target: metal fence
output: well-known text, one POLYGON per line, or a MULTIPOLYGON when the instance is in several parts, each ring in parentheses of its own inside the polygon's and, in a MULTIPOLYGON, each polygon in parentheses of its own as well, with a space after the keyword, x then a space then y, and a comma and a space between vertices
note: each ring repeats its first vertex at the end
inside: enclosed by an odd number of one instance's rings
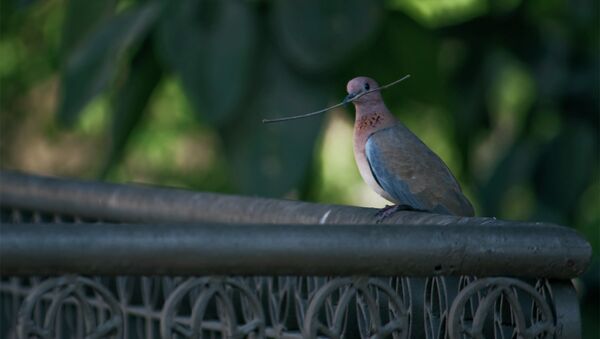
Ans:
POLYGON ((571 229, 539 223, 518 223, 485 218, 465 218, 404 211, 387 220, 388 224, 374 224, 372 209, 230 196, 137 186, 72 181, 5 172, 0 174, 0 337, 10 338, 580 338, 580 320, 577 297, 570 281, 586 269, 592 252, 588 243, 571 229))

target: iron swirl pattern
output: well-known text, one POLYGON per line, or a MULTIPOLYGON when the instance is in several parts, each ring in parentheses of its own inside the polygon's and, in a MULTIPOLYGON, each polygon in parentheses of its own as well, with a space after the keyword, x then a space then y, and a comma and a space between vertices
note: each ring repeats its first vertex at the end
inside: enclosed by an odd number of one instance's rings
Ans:
POLYGON ((224 338, 265 338, 265 317, 261 306, 256 296, 242 280, 229 278, 208 277, 206 278, 190 278, 177 287, 166 301, 162 312, 160 329, 162 338, 212 338, 216 331, 224 338))
POLYGON ((123 338, 123 313, 117 301, 105 287, 91 279, 73 276, 65 276, 52 279, 48 279, 30 290, 20 307, 17 324, 17 333, 19 338, 62 338, 68 336, 82 338, 123 338))
POLYGON ((0 336, 8 338, 279 338, 452 338, 572 338, 568 334, 560 333, 553 299, 558 290, 553 291, 551 283, 544 279, 528 281, 512 278, 440 277, 418 278, 394 277, 224 277, 217 276, 197 277, 98 277, 65 276, 44 278, 1 277, 0 282, 0 320, 11 328, 0 336))
POLYGON ((534 286, 517 279, 500 277, 478 279, 465 286, 456 297, 449 312, 448 331, 451 338, 520 338, 524 339, 545 338, 555 338, 555 312, 551 306, 549 285, 543 281, 537 281, 534 286))
POLYGON ((360 277, 362 278, 340 278, 332 280, 323 286, 313 295, 305 314, 303 333, 304 337, 311 338, 322 336, 329 338, 345 338, 350 337, 373 338, 384 338, 388 337, 401 338, 408 338, 409 328, 409 315, 407 307, 402 299, 385 280, 373 278, 360 277))

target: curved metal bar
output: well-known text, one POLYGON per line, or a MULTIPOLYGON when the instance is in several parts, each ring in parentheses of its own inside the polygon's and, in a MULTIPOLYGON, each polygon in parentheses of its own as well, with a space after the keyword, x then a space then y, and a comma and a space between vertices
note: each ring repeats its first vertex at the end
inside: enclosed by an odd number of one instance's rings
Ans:
MULTIPOLYGON (((53 178, 29 175, 14 172, 0 171, 0 202, 1 206, 98 219, 106 221, 155 223, 160 222, 176 223, 181 222, 300 224, 374 224, 378 221, 375 216, 377 209, 348 206, 319 204, 295 201, 249 197, 161 188, 138 185, 125 185, 53 178)), ((383 220, 385 224, 426 225, 449 225, 512 226, 541 225, 544 223, 516 222, 499 220, 495 218, 473 217, 464 217, 409 211, 400 211, 383 220)))
POLYGON ((587 268, 591 251, 589 244, 574 231, 563 227, 538 225, 510 226, 448 225, 261 225, 201 224, 95 224, 3 224, 0 240, 1 274, 58 274, 65 273, 117 275, 126 272, 130 274, 163 274, 186 275, 210 274, 329 275, 397 275, 420 276, 456 275, 543 277, 565 279, 576 277, 587 268))
MULTIPOLYGON (((192 278, 176 282, 159 279, 153 280, 154 287, 160 289, 166 284, 170 286, 159 303, 151 307, 144 306, 141 299, 135 300, 119 293, 114 285, 116 279, 129 279, 133 285, 139 285, 141 277, 103 278, 101 283, 94 280, 94 286, 86 285, 85 290, 95 293, 82 297, 91 305, 96 316, 104 315, 89 336, 103 338, 112 334, 119 338, 122 333, 138 333, 133 337, 157 338, 159 327, 166 338, 174 335, 189 338, 195 337, 193 329, 202 328, 205 334, 232 333, 232 324, 240 336, 251 333, 261 338, 302 339, 302 328, 306 336, 317 335, 317 330, 328 334, 347 333, 349 337, 359 336, 355 322, 362 312, 378 312, 385 317, 386 325, 381 327, 374 317, 367 316, 362 328, 374 330, 373 336, 393 333, 394 338, 425 338, 423 331, 428 322, 422 317, 412 317, 423 302, 423 285, 420 278, 404 278, 411 292, 400 291, 390 278, 344 277, 320 278, 310 293, 299 297, 308 307, 306 316, 296 320, 296 314, 280 309, 276 310, 278 322, 266 319, 268 305, 263 298, 271 281, 278 277, 214 277, 192 278), (352 285, 376 299, 376 308, 362 303, 360 297, 341 307, 349 313, 347 318, 334 318, 333 313, 340 305, 340 296, 352 285), (244 315, 232 323, 233 317, 219 311, 219 301, 224 298, 239 306, 242 299, 246 301, 244 315), (193 315, 192 306, 208 299, 217 300, 210 307, 209 317, 193 315), (100 299, 98 292, 105 291, 100 299)), ((447 315, 448 323, 440 327, 434 337, 462 338, 466 332, 476 337, 492 338, 497 329, 509 334, 515 331, 525 338, 581 338, 581 325, 575 291, 569 281, 525 280, 510 278, 475 278, 437 277, 438 284, 447 286, 450 303, 433 312, 447 315), (526 323, 511 320, 516 314, 527 315, 526 323), (519 302, 506 302, 507 295, 518 296, 519 302), (485 317, 485 326, 481 326, 485 317)), ((65 305, 77 305, 83 301, 62 292, 81 277, 50 277, 30 287, 24 278, 20 288, 11 292, 0 284, 0 293, 17 293, 21 295, 20 312, 13 312, 19 332, 41 337, 55 337, 45 320, 50 316, 62 323, 69 314, 67 308, 61 308, 59 314, 41 306, 65 298, 65 305)), ((83 318, 79 317, 71 330, 89 328, 83 318)), ((288 287, 294 295, 303 287, 298 284, 288 287)), ((359 333, 364 337, 370 335, 363 330, 359 333)), ((10 335, 2 337, 15 338, 10 335)))
POLYGON ((82 338, 82 329, 96 327, 90 338, 139 332, 141 337, 158 337, 158 329, 190 338, 201 328, 209 333, 231 333, 232 318, 237 324, 235 334, 284 339, 299 339, 315 313, 317 300, 331 281, 347 279, 323 276, 360 274, 351 281, 370 281, 344 308, 348 313, 336 318, 332 312, 340 295, 335 292, 322 303, 322 320, 313 324, 324 334, 346 333, 369 335, 371 328, 382 335, 403 328, 392 335, 461 337, 466 333, 487 337, 502 333, 519 333, 524 337, 580 338, 581 332, 577 298, 569 279, 582 273, 590 262, 591 246, 573 230, 548 224, 511 222, 487 218, 467 218, 403 211, 385 221, 396 225, 373 225, 373 209, 180 191, 137 186, 82 182, 0 172, 0 274, 58 274, 63 273, 121 275, 150 275, 251 274, 255 277, 209 277, 191 280, 205 282, 180 295, 184 277, 108 277, 80 280, 86 278, 3 278, 0 283, 3 310, 8 310, 7 326, 0 326, 0 336, 27 332, 40 337, 51 337, 53 330, 44 319, 53 318, 68 323, 68 330, 82 338), (201 291, 219 285, 208 319, 198 314, 177 313, 174 298, 192 306, 202 297, 201 291), (64 298, 65 305, 78 307, 90 303, 95 319, 73 318, 73 308, 33 307, 32 299, 47 304, 64 298), (61 289, 46 290, 46 285, 69 280, 61 289), (98 220, 141 224, 92 224, 98 220), (293 274, 297 277, 256 277, 261 274, 278 275, 293 274), (365 323, 358 327, 350 325, 356 318, 365 323), (68 286, 84 286, 92 295, 78 288, 73 290, 68 286), (232 316, 230 301, 235 303, 236 316, 232 316), (518 278, 492 278, 500 274, 518 278), (221 310, 224 304, 230 305, 228 313, 221 310), (369 293, 368 304, 360 293, 369 293), (391 276, 387 278, 369 278, 365 276, 391 276), (133 297, 140 288, 141 298, 133 297), (388 303, 397 299, 396 307, 388 303))
POLYGON ((554 326, 556 320, 546 299, 532 286, 518 279, 502 277, 492 277, 477 280, 466 286, 455 298, 449 312, 448 333, 450 338, 455 339, 462 338, 462 333, 467 333, 474 338, 485 338, 484 330, 486 318, 491 314, 500 317, 503 312, 496 310, 495 306, 502 298, 506 299, 512 321, 511 330, 515 332, 519 338, 554 338, 556 331, 554 326), (464 309, 468 301, 475 295, 482 293, 486 296, 480 298, 477 309, 471 322, 464 322, 464 309), (525 318, 525 313, 522 304, 524 299, 531 299, 542 315, 541 319, 528 322, 525 318), (522 293, 520 298, 517 294, 517 290, 522 293))
POLYGON ((83 313, 83 318, 78 324, 86 334, 86 338, 123 338, 123 330, 124 316, 122 310, 114 297, 106 287, 88 278, 72 276, 66 276, 55 278, 50 278, 32 289, 21 305, 17 327, 18 338, 29 338, 35 336, 46 338, 53 338, 57 335, 55 326, 60 325, 57 321, 63 303, 71 296, 76 295, 76 303, 80 305, 83 313), (81 292, 82 287, 88 289, 97 296, 101 297, 110 313, 110 318, 101 324, 96 323, 92 306, 88 304, 91 299, 81 292), (36 324, 33 315, 34 311, 43 300, 43 296, 51 296, 51 304, 45 312, 44 322, 36 324))
POLYGON ((556 313, 556 339, 579 338, 582 336, 580 307, 579 306, 577 293, 570 281, 549 281, 548 286, 551 290, 551 295, 549 296, 553 302, 556 313))

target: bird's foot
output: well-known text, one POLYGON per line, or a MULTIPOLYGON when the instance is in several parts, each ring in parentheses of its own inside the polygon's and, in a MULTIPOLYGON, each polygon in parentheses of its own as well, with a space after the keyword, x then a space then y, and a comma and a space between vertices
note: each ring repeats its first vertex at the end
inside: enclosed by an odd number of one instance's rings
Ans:
POLYGON ((377 224, 382 223, 385 219, 399 211, 425 211, 423 210, 417 209, 409 205, 403 204, 399 204, 397 205, 387 205, 383 208, 378 211, 375 215, 376 221, 377 224))

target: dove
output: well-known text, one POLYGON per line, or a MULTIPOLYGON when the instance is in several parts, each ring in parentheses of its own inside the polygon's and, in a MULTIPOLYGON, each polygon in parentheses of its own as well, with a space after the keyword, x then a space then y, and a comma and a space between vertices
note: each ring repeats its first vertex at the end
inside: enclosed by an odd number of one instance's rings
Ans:
POLYGON ((400 210, 421 211, 462 216, 474 216, 474 209, 462 191, 458 182, 444 162, 412 132, 392 115, 386 106, 380 92, 410 77, 407 75, 402 78, 386 85, 380 87, 374 79, 361 76, 350 80, 347 85, 348 96, 340 103, 324 109, 302 115, 281 118, 263 119, 263 123, 270 123, 286 121, 308 117, 323 113, 351 102, 355 107, 355 119, 353 139, 354 156, 359 171, 364 181, 377 193, 396 205, 386 206, 377 213, 379 222, 400 210))
POLYGON ((348 96, 343 102, 352 102, 355 108, 355 119, 353 141, 355 160, 362 178, 375 192, 396 205, 388 206, 380 211, 380 216, 386 216, 398 210, 404 209, 462 216, 474 216, 474 211, 472 205, 462 192, 460 185, 449 169, 440 158, 388 110, 379 91, 374 89, 380 88, 376 81, 367 77, 356 77, 348 82, 347 87, 348 96))

